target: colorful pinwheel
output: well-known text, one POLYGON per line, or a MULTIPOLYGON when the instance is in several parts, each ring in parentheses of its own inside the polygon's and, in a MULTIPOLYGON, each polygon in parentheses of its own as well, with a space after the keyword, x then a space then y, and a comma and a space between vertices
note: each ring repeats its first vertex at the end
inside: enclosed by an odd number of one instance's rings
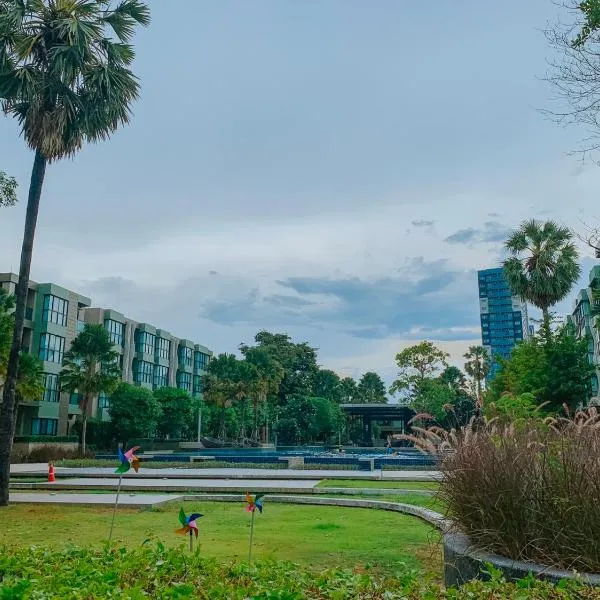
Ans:
POLYGON ((136 446, 125 452, 124 454, 120 447, 118 450, 119 457, 121 461, 121 465, 116 469, 115 473, 122 475, 127 472, 133 467, 136 473, 139 471, 140 464, 140 460, 135 456, 134 452, 140 448, 136 446))
POLYGON ((264 494, 260 494, 252 495, 247 493, 245 498, 246 504, 246 511, 254 513, 257 509, 262 515, 263 509, 263 503, 262 499, 264 496, 264 494))
POLYGON ((179 520, 182 526, 182 527, 176 530, 176 533, 180 535, 185 535, 189 533, 190 535, 194 534, 197 539, 199 533, 198 526, 196 521, 204 515, 197 513, 193 513, 188 516, 185 515, 183 508, 180 508, 179 516, 179 520))

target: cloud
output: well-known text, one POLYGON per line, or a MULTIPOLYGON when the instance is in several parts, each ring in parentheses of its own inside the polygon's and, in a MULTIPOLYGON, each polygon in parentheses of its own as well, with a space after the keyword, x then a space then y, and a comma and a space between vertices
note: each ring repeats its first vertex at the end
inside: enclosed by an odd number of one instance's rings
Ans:
POLYGON ((496 221, 486 221, 482 229, 469 228, 465 229, 461 229, 446 237, 444 241, 450 244, 459 244, 470 245, 478 243, 494 243, 503 242, 511 234, 511 229, 496 221))
POLYGON ((444 239, 445 242, 452 244, 466 244, 471 243, 476 240, 479 234, 478 230, 472 228, 468 228, 459 230, 444 239))
POLYGON ((435 221, 431 220, 412 220, 411 224, 416 227, 432 227, 435 223, 435 221))

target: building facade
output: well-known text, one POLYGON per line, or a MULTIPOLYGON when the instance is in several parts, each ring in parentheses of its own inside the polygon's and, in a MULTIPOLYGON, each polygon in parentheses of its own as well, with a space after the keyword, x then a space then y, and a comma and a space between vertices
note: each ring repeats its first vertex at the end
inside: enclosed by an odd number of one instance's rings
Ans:
POLYGON ((482 344, 487 350, 492 362, 489 377, 493 377, 499 367, 495 357, 509 358, 512 350, 516 344, 529 336, 529 326, 526 302, 513 294, 505 278, 503 268, 493 268, 478 271, 479 300, 482 337, 482 344))
POLYGON ((600 298, 595 297, 600 291, 600 266, 594 266, 591 270, 589 276, 589 286, 579 292, 574 302, 572 314, 567 317, 567 322, 573 326, 578 337, 586 337, 588 340, 588 359, 591 364, 595 365, 596 369, 596 373, 592 378, 592 398, 589 403, 598 404, 598 393, 600 377, 600 333, 594 325, 596 318, 596 313, 600 308, 600 298))
MULTIPOLYGON (((137 322, 112 309, 92 308, 91 299, 51 283, 39 284, 30 280, 27 302, 25 327, 23 335, 23 349, 43 360, 44 392, 42 399, 19 403, 16 435, 67 435, 80 412, 79 399, 76 394, 63 393, 60 389, 59 375, 64 355, 74 338, 83 328, 85 323, 102 324, 107 330, 119 355, 123 381, 151 389, 163 387, 177 387, 197 396, 201 395, 201 377, 213 353, 206 347, 188 340, 178 338, 166 331, 145 323, 137 322)), ((109 398, 102 395, 94 401, 90 411, 91 416, 104 420, 108 419, 109 398)), ((0 287, 13 294, 19 277, 12 273, 0 274, 0 287)))

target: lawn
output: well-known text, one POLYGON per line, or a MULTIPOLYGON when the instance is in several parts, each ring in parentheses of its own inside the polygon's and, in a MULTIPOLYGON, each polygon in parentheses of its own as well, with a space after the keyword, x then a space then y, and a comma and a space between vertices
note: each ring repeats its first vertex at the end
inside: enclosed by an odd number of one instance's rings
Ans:
MULTIPOLYGON (((310 568, 321 569, 329 567, 370 567, 378 572, 387 573, 413 568, 439 574, 441 567, 440 536, 433 528, 413 517, 380 511, 348 508, 296 506, 266 503, 264 514, 256 516, 254 555, 258 558, 290 560, 310 568)), ((42 545, 61 549, 70 545, 100 547, 107 538, 112 510, 108 508, 41 505, 12 505, 0 511, 0 545, 17 546, 42 545)), ((250 517, 241 504, 198 502, 183 505, 186 512, 198 511, 205 515, 199 522, 201 554, 219 559, 244 560, 247 554, 250 517)), ((168 547, 181 547, 185 552, 188 542, 175 534, 179 504, 158 509, 145 511, 122 509, 118 510, 114 537, 117 544, 133 548, 139 546, 147 539, 159 539, 168 547)))
POLYGON ((342 479, 344 480, 326 479, 319 483, 317 487, 332 488, 365 488, 388 489, 423 490, 437 491, 440 488, 438 482, 404 481, 366 480, 342 479))

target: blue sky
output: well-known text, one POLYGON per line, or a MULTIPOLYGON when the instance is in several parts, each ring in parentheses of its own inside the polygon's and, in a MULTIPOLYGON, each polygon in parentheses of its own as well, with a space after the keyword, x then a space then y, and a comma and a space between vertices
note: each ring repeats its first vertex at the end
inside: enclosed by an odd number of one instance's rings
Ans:
MULTIPOLYGON (((587 132, 558 126, 544 118, 538 110, 552 106, 552 91, 543 80, 552 53, 541 31, 561 10, 549 0, 491 2, 434 0, 426 3, 397 0, 212 0, 152 0, 153 25, 138 35, 136 70, 144 84, 132 124, 101 145, 87 147, 75 159, 50 166, 43 197, 32 274, 36 280, 51 280, 92 296, 96 302, 223 351, 231 351, 261 328, 283 331, 318 346, 323 365, 353 376, 373 368, 390 380, 394 373, 394 354, 404 346, 424 338, 436 340, 459 362, 466 347, 480 339, 475 270, 497 265, 506 233, 524 218, 553 218, 571 227, 596 221, 600 169, 567 154, 587 132)), ((19 178, 24 196, 32 160, 13 122, 0 118, 0 167, 19 178)), ((0 271, 17 268, 25 203, 0 213, 0 271)), ((585 270, 594 262, 585 249, 585 270)))

